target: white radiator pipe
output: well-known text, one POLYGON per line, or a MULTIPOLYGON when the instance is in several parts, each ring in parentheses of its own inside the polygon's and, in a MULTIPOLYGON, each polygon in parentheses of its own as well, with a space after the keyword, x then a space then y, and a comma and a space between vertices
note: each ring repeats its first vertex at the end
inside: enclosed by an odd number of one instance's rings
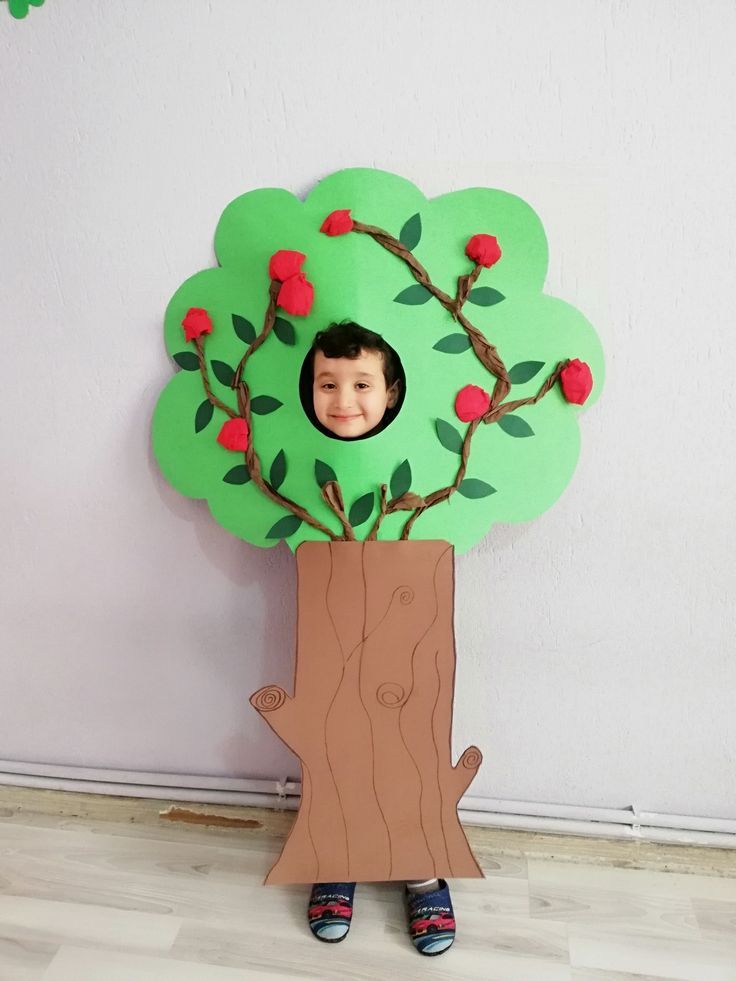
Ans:
MULTIPOLYGON (((635 806, 617 809, 495 799, 468 796, 461 799, 459 807, 460 820, 465 824, 549 833, 645 840, 736 848, 736 820, 667 814, 640 810, 635 806)), ((298 807, 300 788, 298 781, 233 778, 72 767, 48 764, 32 764, 0 760, 0 784, 41 789, 210 804, 253 806, 292 810, 298 807)))

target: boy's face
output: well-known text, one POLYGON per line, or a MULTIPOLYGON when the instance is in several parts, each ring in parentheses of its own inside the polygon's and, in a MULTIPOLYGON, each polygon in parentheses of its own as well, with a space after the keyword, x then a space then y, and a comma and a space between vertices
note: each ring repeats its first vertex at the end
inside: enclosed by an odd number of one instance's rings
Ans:
POLYGON ((387 409, 395 406, 398 396, 398 382, 387 389, 383 368, 383 356, 380 352, 362 349, 358 358, 327 358, 321 350, 315 350, 313 370, 313 403, 315 413, 320 423, 330 431, 343 438, 357 437, 370 431, 380 423, 387 409))

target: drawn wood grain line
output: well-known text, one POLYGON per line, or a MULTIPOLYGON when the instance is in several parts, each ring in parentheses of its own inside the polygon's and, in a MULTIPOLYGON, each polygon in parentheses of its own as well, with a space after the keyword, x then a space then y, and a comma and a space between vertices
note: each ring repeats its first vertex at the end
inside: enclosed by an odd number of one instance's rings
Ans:
POLYGON ((443 553, 436 561, 433 576, 433 581, 435 588, 435 610, 432 620, 413 648, 410 660, 411 682, 409 690, 404 703, 399 710, 399 728, 402 741, 419 777, 420 790, 419 799, 419 818, 421 830, 429 853, 437 865, 438 859, 430 843, 424 823, 423 799, 424 795, 424 781, 421 769, 407 743, 402 724, 404 711, 408 703, 415 686, 415 661, 417 650, 424 639, 436 624, 439 611, 439 602, 436 584, 437 573, 443 553))
POLYGON ((311 827, 312 799, 312 782, 310 773, 307 764, 302 761, 302 800, 299 807, 305 806, 307 812, 306 816, 307 832, 307 836, 313 852, 315 864, 315 882, 321 882, 319 857, 312 833, 311 827))
POLYGON ((342 657, 340 680, 336 686, 323 723, 323 733, 325 753, 328 768, 338 801, 340 816, 342 822, 348 873, 347 881, 353 881, 349 879, 350 872, 350 847, 345 810, 338 783, 336 778, 332 761, 330 757, 329 744, 327 736, 327 728, 330 713, 340 690, 345 676, 345 660, 343 648, 329 604, 329 592, 334 571, 334 559, 332 543, 329 543, 330 569, 325 594, 325 607, 334 632, 336 641, 342 657))
MULTIPOLYGON (((375 749, 375 736, 372 718, 365 704, 362 693, 362 681, 364 642, 362 642, 359 661, 358 684, 358 695, 369 723, 371 738, 371 778, 374 795, 386 831, 388 851, 388 879, 392 878, 393 862, 393 856, 391 834, 390 828, 378 794, 375 777, 376 754, 375 749)), ((365 571, 365 542, 361 542, 361 548, 360 559, 363 584, 363 622, 360 636, 365 636, 365 632, 367 616, 367 583, 365 571)))
POLYGON ((384 622, 388 616, 390 612, 397 594, 408 589, 413 595, 413 592, 407 584, 401 584, 394 589, 390 600, 386 608, 381 617, 369 633, 363 633, 359 642, 355 646, 347 657, 346 662, 350 660, 357 651, 362 648, 365 642, 373 636, 384 622))
POLYGON ((447 834, 444 822, 444 801, 443 782, 440 777, 440 768, 439 749, 437 745, 434 726, 436 710, 441 692, 441 678, 438 665, 439 647, 435 651, 434 665, 437 676, 437 693, 433 707, 431 727, 432 741, 434 746, 436 762, 436 776, 439 789, 440 799, 441 804, 440 811, 440 822, 442 830, 442 838, 444 842, 445 859, 449 867, 452 868, 449 856, 449 851, 447 845, 447 834))

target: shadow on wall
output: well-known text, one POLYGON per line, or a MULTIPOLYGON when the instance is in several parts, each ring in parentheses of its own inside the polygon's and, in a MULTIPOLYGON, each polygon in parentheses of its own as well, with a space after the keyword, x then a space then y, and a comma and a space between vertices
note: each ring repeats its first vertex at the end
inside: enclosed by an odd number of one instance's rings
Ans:
MULTIPOLYGON (((195 582, 198 564, 207 561, 245 594, 247 588, 257 582, 261 604, 263 627, 257 649, 249 648, 246 628, 241 631, 243 658, 249 664, 232 679, 234 685, 243 686, 242 695, 244 726, 233 733, 227 745, 219 746, 224 761, 233 775, 241 774, 255 742, 263 747, 267 756, 292 756, 277 737, 267 728, 248 702, 249 693, 267 683, 279 683, 290 693, 293 689, 293 679, 296 626, 296 564, 293 554, 283 541, 271 549, 260 549, 232 535, 214 520, 205 501, 186 498, 172 488, 165 480, 155 459, 145 423, 133 418, 131 424, 133 439, 138 440, 146 432, 148 465, 154 487, 167 510, 193 527, 200 551, 193 551, 191 559, 192 575, 195 582)), ((142 405, 142 413, 150 420, 154 403, 142 405)), ((298 773, 298 762, 295 758, 289 774, 298 773)), ((233 629, 238 634, 237 614, 233 629)))

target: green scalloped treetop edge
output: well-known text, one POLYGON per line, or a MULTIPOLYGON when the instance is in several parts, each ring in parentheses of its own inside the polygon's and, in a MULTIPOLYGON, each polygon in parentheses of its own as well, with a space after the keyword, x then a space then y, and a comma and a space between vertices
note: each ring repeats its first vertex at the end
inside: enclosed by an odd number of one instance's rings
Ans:
MULTIPOLYGON (((236 411, 236 397, 228 382, 253 336, 261 332, 269 297, 268 259, 282 248, 306 254, 303 270, 315 289, 315 301, 307 318, 276 311, 284 322, 249 359, 244 374, 254 406, 252 437, 264 477, 275 471, 281 493, 340 536, 340 522, 322 497, 318 475, 334 474, 341 488, 346 514, 355 517, 355 538, 367 537, 379 512, 380 490, 406 461, 411 494, 426 495, 454 483, 460 460, 451 430, 461 442, 468 426, 457 418, 453 407, 458 390, 471 383, 492 392, 495 379, 462 340, 463 329, 434 296, 396 299, 418 286, 406 263, 366 234, 350 233, 331 237, 319 232, 324 218, 334 210, 350 209, 353 219, 385 230, 405 245, 428 272, 433 284, 455 297, 458 277, 472 272, 473 264, 463 253, 469 237, 480 232, 497 236, 503 258, 480 274, 462 311, 497 349, 514 383, 505 401, 533 397, 559 362, 576 357, 590 366, 595 383, 586 408, 600 396, 604 374, 603 354, 593 327, 575 307, 543 293, 548 257, 545 233, 537 214, 520 197, 487 187, 460 190, 429 200, 408 180, 376 169, 354 168, 336 172, 320 182, 303 202, 284 189, 258 189, 242 195, 226 206, 214 233, 218 266, 197 273, 183 283, 170 300, 165 315, 165 340, 175 373, 157 400, 152 427, 153 449, 164 476, 184 496, 206 499, 214 518, 232 534, 263 548, 285 539, 294 551, 303 540, 326 540, 326 536, 266 497, 249 477, 243 453, 225 450, 216 440, 227 413, 207 403, 193 343, 185 343, 181 321, 191 306, 208 310, 214 330, 202 339, 213 395, 236 411), (399 416, 383 432, 365 440, 343 441, 322 435, 309 423, 299 399, 299 373, 316 331, 348 317, 381 334, 398 353, 406 375, 406 396, 399 416)), ((480 424, 474 433, 463 488, 421 514, 411 526, 410 539, 447 539, 461 553, 483 538, 495 522, 526 522, 551 506, 571 479, 579 452, 579 407, 565 401, 558 382, 537 404, 520 407, 504 423, 480 424)), ((411 512, 387 514, 378 531, 378 540, 398 539, 411 512)))

